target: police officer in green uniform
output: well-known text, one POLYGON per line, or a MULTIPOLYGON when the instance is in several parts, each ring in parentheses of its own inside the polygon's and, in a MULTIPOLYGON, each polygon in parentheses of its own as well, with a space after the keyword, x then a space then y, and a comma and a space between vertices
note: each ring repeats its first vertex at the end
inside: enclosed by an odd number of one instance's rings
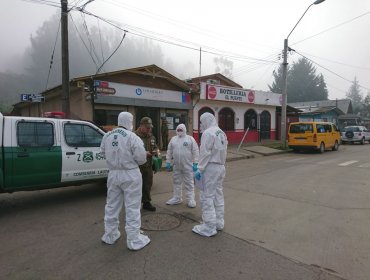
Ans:
POLYGON ((143 209, 150 211, 156 211, 156 207, 151 204, 151 197, 150 193, 153 182, 152 157, 159 154, 159 150, 157 146, 155 137, 151 134, 153 126, 151 118, 147 117, 143 117, 140 121, 140 126, 135 132, 142 140, 144 142, 144 146, 147 153, 147 162, 139 167, 142 175, 142 197, 143 209))

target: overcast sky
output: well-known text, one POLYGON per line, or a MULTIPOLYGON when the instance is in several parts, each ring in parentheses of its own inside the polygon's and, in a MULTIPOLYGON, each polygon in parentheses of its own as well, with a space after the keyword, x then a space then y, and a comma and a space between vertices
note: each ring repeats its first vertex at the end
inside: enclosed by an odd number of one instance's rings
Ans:
MULTIPOLYGON (((113 21, 129 31, 128 37, 139 34, 173 42, 178 46, 156 42, 162 46, 166 57, 175 64, 184 65, 185 61, 190 61, 194 66, 194 77, 200 73, 206 75, 215 72, 211 53, 223 54, 230 60, 234 62, 233 79, 245 88, 253 88, 257 90, 268 90, 267 84, 272 84, 272 72, 282 61, 281 54, 284 40, 307 8, 314 1, 310 0, 230 0, 226 1, 196 0, 179 1, 169 0, 97 0, 87 5, 86 10, 94 14, 113 21), (199 70, 199 47, 202 47, 202 66, 199 70)), ((328 87, 330 99, 344 98, 355 76, 360 83, 363 95, 370 91, 370 0, 327 0, 321 4, 312 6, 289 37, 289 46, 316 63, 317 73, 323 74, 328 87)), ((0 0, 0 27, 2 38, 0 46, 0 71, 8 69, 13 57, 21 55, 30 44, 29 39, 44 22, 56 13, 60 13, 60 8, 45 5, 50 4, 61 5, 59 0, 0 0)), ((69 0, 70 5, 83 5, 88 0, 69 0)), ((288 58, 289 63, 295 60, 301 55, 291 53, 288 58)), ((100 21, 101 28, 114 28, 100 21)), ((89 23, 97 25, 97 20, 93 17, 89 23)), ((77 18, 80 12, 74 11, 72 15, 77 18)))

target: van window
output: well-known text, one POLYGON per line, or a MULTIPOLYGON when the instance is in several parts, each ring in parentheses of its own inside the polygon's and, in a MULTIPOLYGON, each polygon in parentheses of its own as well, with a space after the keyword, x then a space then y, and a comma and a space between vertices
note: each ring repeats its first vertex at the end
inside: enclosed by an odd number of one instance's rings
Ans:
POLYGON ((332 132, 332 128, 331 124, 326 124, 324 125, 325 129, 325 132, 332 132))
POLYGON ((325 133, 325 125, 323 124, 317 124, 316 127, 317 133, 325 133))
POLYGON ((53 124, 44 122, 28 122, 22 121, 17 123, 17 139, 19 147, 49 147, 54 145, 54 131, 53 124))
POLYGON ((298 133, 313 132, 313 125, 311 124, 306 124, 300 123, 298 124, 292 124, 290 127, 290 133, 298 133))
POLYGON ((66 143, 70 146, 77 147, 99 147, 103 136, 100 132, 88 125, 84 124, 75 124, 67 123, 64 127, 64 131, 65 139, 66 143))

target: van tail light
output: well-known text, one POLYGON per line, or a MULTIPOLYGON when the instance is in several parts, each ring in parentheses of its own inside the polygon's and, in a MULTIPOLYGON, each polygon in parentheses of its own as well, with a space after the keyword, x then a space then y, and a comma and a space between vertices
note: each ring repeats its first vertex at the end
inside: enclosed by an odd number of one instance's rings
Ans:
POLYGON ((313 136, 313 142, 317 142, 317 135, 315 133, 313 136))

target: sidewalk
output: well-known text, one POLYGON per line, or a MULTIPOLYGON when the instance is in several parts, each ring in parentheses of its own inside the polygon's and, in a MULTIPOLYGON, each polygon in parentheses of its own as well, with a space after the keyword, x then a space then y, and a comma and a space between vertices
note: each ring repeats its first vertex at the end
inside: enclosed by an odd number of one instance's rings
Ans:
MULTIPOLYGON (((239 145, 229 145, 228 148, 227 157, 226 161, 228 162, 238 160, 254 158, 258 156, 267 156, 279 154, 288 152, 289 150, 284 151, 279 149, 268 147, 271 146, 277 146, 278 142, 276 141, 268 141, 264 142, 258 142, 244 143, 239 149, 239 145)), ((161 151, 162 161, 162 170, 165 166, 166 156, 166 151, 161 151)))

